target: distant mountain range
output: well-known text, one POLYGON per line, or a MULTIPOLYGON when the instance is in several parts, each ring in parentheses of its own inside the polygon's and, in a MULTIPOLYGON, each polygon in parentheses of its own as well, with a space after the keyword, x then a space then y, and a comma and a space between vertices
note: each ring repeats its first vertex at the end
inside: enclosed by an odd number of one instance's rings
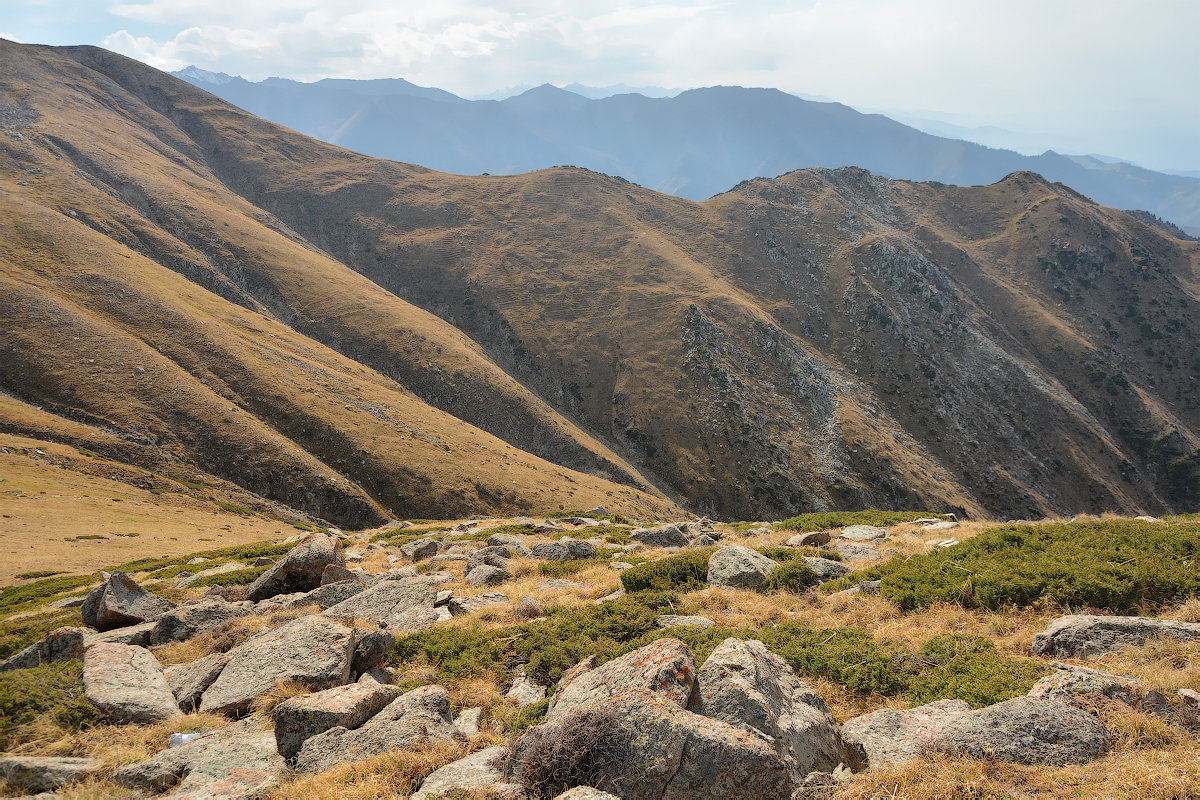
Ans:
MULTIPOLYGON (((858 166, 887 177, 965 185, 989 184, 1014 171, 1031 171, 1065 184, 1107 206, 1148 211, 1200 236, 1200 178, 1151 171, 1131 164, 1048 152, 1035 157, 925 133, 881 115, 861 113, 839 103, 810 101, 778 90, 717 87, 689 90, 667 98, 628 93, 593 98, 546 84, 502 100, 467 100, 440 89, 420 87, 402 79, 356 81, 327 79, 308 84, 276 77, 257 82, 191 67, 174 74, 252 113, 320 139, 363 153, 459 174, 517 174, 558 165, 574 165, 621 177, 651 189, 699 201, 755 177, 774 177, 800 168, 858 166)), ((609 90, 576 89, 598 96, 609 90)))

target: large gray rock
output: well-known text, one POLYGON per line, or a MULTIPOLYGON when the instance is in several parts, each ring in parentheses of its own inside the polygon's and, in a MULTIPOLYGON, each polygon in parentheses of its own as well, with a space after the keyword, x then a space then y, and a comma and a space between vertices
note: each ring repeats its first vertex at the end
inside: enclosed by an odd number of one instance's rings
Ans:
POLYGON ((937 747, 944 751, 1025 764, 1060 766, 1085 763, 1103 755, 1109 745, 1109 734, 1097 718, 1074 706, 1056 700, 1019 697, 959 716, 944 725, 937 747))
POLYGON ((144 648, 130 645, 99 643, 90 646, 85 652, 83 662, 83 683, 87 699, 108 720, 115 723, 151 723, 165 720, 180 714, 175 698, 154 655, 144 648))
POLYGON ((164 669, 164 675, 181 711, 192 712, 198 708, 204 691, 208 689, 217 678, 228 661, 228 655, 224 653, 214 653, 186 664, 170 666, 164 669))
POLYGON ((488 546, 502 546, 510 548, 513 552, 517 552, 526 547, 526 540, 520 535, 500 533, 491 535, 486 542, 488 546))
POLYGON ((79 627, 60 627, 50 632, 42 639, 17 653, 0 663, 0 672, 16 669, 27 669, 43 664, 78 659, 82 658, 85 650, 85 641, 90 632, 88 629, 79 627))
POLYGON ((356 639, 351 668, 353 674, 360 675, 384 663, 388 652, 395 643, 396 637, 391 631, 384 629, 369 630, 356 628, 356 639))
POLYGON ((442 686, 424 686, 398 697, 366 723, 355 729, 335 727, 305 740, 297 757, 295 767, 301 773, 320 772, 338 763, 354 761, 394 750, 413 749, 437 741, 465 741, 465 737, 454 727, 450 712, 450 700, 447 691, 442 686))
POLYGON ((220 626, 236 618, 249 616, 250 610, 217 598, 209 598, 183 604, 160 617, 150 635, 151 644, 156 645, 188 639, 197 634, 220 626))
POLYGON ((280 561, 271 567, 247 588, 247 598, 256 601, 281 594, 296 592, 307 592, 320 586, 324 570, 331 564, 345 565, 340 539, 324 533, 315 533, 306 537, 298 544, 280 561))
POLYGON ((469 570, 465 576, 465 580, 471 585, 478 588, 499 585, 512 577, 508 570, 502 567, 482 564, 469 570))
POLYGON ((506 594, 495 592, 469 597, 451 597, 448 603, 449 612, 455 616, 461 616, 469 614, 488 606, 508 604, 510 598, 506 594))
POLYGON ((149 648, 154 629, 158 626, 156 620, 93 634, 87 637, 86 645, 90 646, 95 643, 123 644, 149 648))
POLYGON ((807 682, 799 678, 782 658, 768 650, 761 641, 729 638, 719 645, 701 667, 697 676, 701 699, 697 713, 764 736, 773 743, 778 756, 789 770, 793 782, 799 783, 812 771, 832 771, 847 761, 844 745, 834 717, 824 701, 807 682))
POLYGON ((279 682, 289 680, 300 681, 314 690, 341 685, 348 682, 355 641, 354 629, 318 615, 301 618, 253 637, 229 652, 228 662, 216 680, 203 694, 200 706, 203 711, 239 716, 246 713, 255 699, 270 690, 279 682))
POLYGON ((396 624, 409 612, 415 609, 433 610, 437 592, 429 583, 420 579, 383 580, 382 581, 325 610, 322 615, 330 618, 347 620, 362 619, 393 627, 403 627, 396 624))
POLYGON ((154 620, 176 607, 174 603, 146 591, 124 572, 117 571, 109 575, 87 595, 81 609, 82 617, 85 624, 100 631, 104 631, 154 620))
POLYGON ((474 791, 483 791, 505 782, 506 777, 501 765, 506 758, 509 749, 503 746, 493 746, 479 751, 437 769, 423 781, 418 791, 411 796, 409 800, 433 800, 447 796, 455 797, 474 791))
MULTIPOLYGON (((699 702, 696 680, 696 667, 692 653, 682 641, 672 638, 662 638, 595 668, 573 669, 563 676, 554 697, 554 703, 546 716, 549 721, 573 709, 605 704, 611 697, 632 692, 642 692, 661 697, 663 701, 680 708, 693 707, 699 702)), ((578 667, 595 661, 584 660, 578 667)))
POLYGON ((330 608, 351 598, 362 592, 367 588, 367 584, 356 579, 349 579, 336 582, 328 582, 317 588, 287 601, 281 605, 282 609, 300 608, 312 606, 324 610, 330 608))
POLYGON ((420 561, 432 557, 438 553, 439 547, 437 540, 429 538, 421 538, 402 545, 400 549, 402 554, 413 561, 420 561))
POLYGON ((681 615, 661 615, 655 618, 655 628, 662 629, 666 629, 678 627, 690 627, 707 628, 714 627, 716 623, 712 620, 703 616, 681 615))
POLYGON ((272 711, 278 752, 289 760, 299 753, 304 740, 338 726, 349 729, 357 728, 402 694, 400 687, 375 683, 355 683, 287 699, 272 711))
POLYGON ((713 553, 708 562, 708 581, 710 585, 747 589, 759 589, 763 584, 767 576, 779 563, 749 548, 741 546, 731 546, 720 549, 713 553))
POLYGON ((103 765, 98 760, 90 758, 47 757, 0 754, 0 779, 4 780, 11 788, 30 793, 50 792, 66 785, 80 781, 100 771, 103 765))
POLYGON ((276 751, 275 737, 271 730, 263 728, 260 718, 250 718, 221 730, 217 730, 179 746, 163 750, 151 758, 118 768, 112 778, 116 783, 130 789, 156 793, 171 792, 164 797, 179 800, 245 800, 266 797, 286 771, 286 762, 276 751))
POLYGON ((870 768, 904 763, 917 758, 937 745, 947 723, 970 712, 970 705, 961 700, 940 700, 929 704, 906 710, 883 709, 847 720, 842 726, 841 734, 848 747, 855 749, 870 768))
POLYGON ((1133 706, 1134 694, 1145 693, 1145 685, 1138 679, 1073 665, 1053 662, 1054 672, 1039 679, 1027 693, 1028 697, 1043 698, 1054 698, 1067 700, 1085 694, 1100 694, 1133 706))
POLYGON ((595 546, 589 542, 565 537, 557 541, 540 543, 533 546, 530 550, 530 556, 534 558, 556 561, 593 558, 597 555, 595 546))
POLYGON ((634 529, 630 535, 632 540, 643 544, 649 547, 684 547, 690 543, 690 538, 687 534, 685 523, 675 523, 648 529, 634 529))
POLYGON ((849 567, 835 560, 818 557, 805 557, 804 562, 815 572, 822 583, 841 577, 847 574, 851 571, 849 567))
POLYGON ((1053 620, 1044 631, 1033 636, 1032 652, 1036 655, 1082 658, 1091 658, 1129 646, 1140 646, 1150 639, 1169 638, 1188 641, 1200 639, 1200 624, 1143 617, 1115 616, 1067 615, 1053 620))
POLYGON ((863 542, 868 541, 878 541, 886 539, 889 533, 887 528, 865 525, 852 525, 843 528, 839 535, 840 539, 863 542))
POLYGON ((786 541, 787 546, 796 547, 818 547, 828 544, 832 538, 828 532, 820 531, 813 531, 794 535, 786 541))
POLYGON ((880 561, 883 557, 878 550, 870 545, 857 542, 841 540, 833 540, 832 545, 835 551, 847 561, 861 560, 868 561, 880 561))
POLYGON ((466 554, 465 572, 469 572, 478 566, 485 565, 506 569, 510 566, 510 561, 516 553, 511 547, 504 545, 490 545, 485 547, 474 549, 466 554))

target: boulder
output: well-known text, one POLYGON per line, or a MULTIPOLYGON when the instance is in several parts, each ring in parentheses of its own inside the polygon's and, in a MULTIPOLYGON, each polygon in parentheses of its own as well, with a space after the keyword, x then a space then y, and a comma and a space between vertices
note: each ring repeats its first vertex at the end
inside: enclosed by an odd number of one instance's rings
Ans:
POLYGON ((804 557, 804 562, 815 572, 822 583, 841 577, 847 574, 851 571, 849 567, 835 560, 818 557, 804 557))
POLYGON ((879 561, 883 558, 877 549, 869 545, 840 539, 833 541, 832 545, 835 551, 847 561, 861 560, 872 561, 879 561))
POLYGON ((272 730, 262 730, 261 720, 252 718, 212 732, 176 747, 165 749, 149 759, 120 767, 114 772, 113 781, 124 787, 145 792, 162 793, 174 788, 168 797, 192 800, 245 800, 267 796, 286 771, 286 763, 276 750, 275 738, 272 730))
POLYGON ((342 564, 336 563, 329 563, 322 572, 320 584, 322 587, 328 585, 346 581, 359 579, 360 573, 350 570, 342 564))
POLYGON ((25 669, 35 667, 41 664, 58 662, 83 658, 85 648, 85 640, 91 631, 81 627, 61 627, 52 631, 37 642, 11 656, 0 663, 0 672, 16 669, 25 669))
POLYGON ((715 622, 703 616, 669 615, 660 615, 655 620, 654 627, 660 629, 665 629, 679 627, 686 627, 709 628, 715 626, 715 622))
POLYGON ((939 522, 928 523, 923 526, 923 530, 930 531, 937 531, 953 529, 959 527, 959 523, 954 521, 937 521, 939 522))
POLYGON ((181 713, 155 656, 143 647, 105 643, 97 643, 88 647, 83 658, 83 684, 87 699, 108 721, 116 723, 153 723, 168 719, 181 713))
POLYGON ((1034 655, 1055 656, 1073 658, 1092 658, 1129 646, 1139 646, 1151 639, 1170 638, 1188 641, 1200 639, 1200 624, 1135 616, 1111 616, 1067 615, 1053 620, 1044 631, 1035 635, 1031 648, 1034 655))
POLYGON ((1086 694, 1098 694, 1132 705, 1134 694, 1142 694, 1146 691, 1144 685, 1139 679, 1115 675, 1097 670, 1057 662, 1053 662, 1056 671, 1039 679, 1029 691, 1026 696, 1037 698, 1052 698, 1066 700, 1086 694))
POLYGON ((324 584, 322 586, 288 600, 281 604, 281 608, 286 609, 314 606, 323 610, 328 609, 353 597, 366 589, 367 585, 356 578, 324 584))
POLYGON ((690 543, 690 537, 685 533, 681 524, 676 523, 648 529, 635 529, 630 534, 633 541, 639 542, 649 547, 684 547, 690 543))
POLYGON ((175 603, 148 592, 135 582, 125 572, 117 571, 108 576, 87 595, 82 606, 82 616, 84 624, 101 631, 138 624, 157 619, 175 607, 175 603))
POLYGON ((498 585, 509 579, 511 575, 507 570, 501 567, 482 564, 468 571, 464 578, 470 585, 479 588, 498 585))
POLYGON ((299 681, 315 690, 348 683, 354 646, 354 630, 335 621, 318 615, 300 618, 277 628, 260 633, 230 651, 228 662, 212 685, 203 694, 200 707, 203 711, 238 716, 245 714, 255 699, 270 690, 279 682, 289 680, 299 681))
POLYGON ((395 643, 397 637, 387 629, 376 629, 372 630, 359 628, 355 630, 355 643, 351 666, 351 674, 360 675, 383 664, 389 651, 395 643))
POLYGON ((904 763, 913 760, 936 746, 947 723, 970 712, 970 705, 961 700, 940 700, 929 704, 906 710, 883 709, 847 720, 842 726, 841 734, 847 746, 857 751, 868 767, 878 767, 904 763))
POLYGON ((484 712, 483 707, 473 707, 460 711, 454 718, 454 725, 464 736, 471 737, 475 736, 479 734, 484 712))
POLYGON ((166 667, 163 671, 169 688, 174 696, 181 711, 186 713, 196 710, 199 706, 203 692, 215 681, 228 661, 228 655, 224 653, 214 653, 189 663, 166 667))
POLYGON ((839 538, 846 540, 860 542, 885 540, 888 536, 889 530, 885 528, 867 525, 853 525, 843 528, 839 534, 839 538))
MULTIPOLYGON (((436 800, 446 797, 470 796, 470 792, 483 792, 505 782, 506 778, 501 765, 507 756, 508 750, 505 746, 493 746, 479 751, 439 768, 425 778, 417 792, 411 795, 410 800, 436 800)), ((495 793, 489 793, 489 797, 495 797, 495 793)))
POLYGON ((403 555, 413 561, 420 561, 431 557, 437 554, 440 546, 436 540, 429 538, 422 538, 405 544, 401 546, 400 550, 403 555))
POLYGON ((375 683, 355 683, 305 695, 290 698, 274 708, 272 715, 278 752, 289 760, 299 753, 305 740, 337 726, 349 729, 357 728, 402 694, 400 687, 375 683))
POLYGON ((319 772, 339 763, 359 760, 393 750, 414 749, 437 741, 463 741, 464 737, 454 726, 450 714, 450 698, 445 688, 435 685, 418 688, 398 697, 366 723, 355 729, 336 727, 306 739, 296 759, 295 769, 302 773, 319 772))
POLYGON ((552 542, 545 542, 534 545, 530 550, 530 557, 554 561, 590 558, 594 558, 596 554, 596 547, 589 542, 563 537, 565 538, 552 542))
POLYGON ((324 569, 331 564, 345 564, 340 539, 324 533, 313 533, 305 538, 288 552, 285 557, 266 571, 247 588, 247 598, 256 601, 281 594, 296 592, 307 592, 320 586, 324 569))
POLYGON ((462 616, 492 605, 501 605, 509 602, 509 597, 503 593, 493 592, 471 597, 452 597, 448 602, 449 611, 454 616, 462 616))
POLYGON ((1109 745, 1109 734, 1097 718, 1075 706, 1055 700, 1023 697, 1013 699, 961 715, 945 724, 936 747, 943 751, 1024 764, 1057 766, 1085 763, 1103 755, 1109 745))
POLYGON ((151 645, 156 645, 185 640, 197 634, 217 627, 237 618, 250 615, 249 610, 217 598, 208 598, 184 604, 170 611, 159 618, 150 634, 151 645))
POLYGON ((523 672, 519 672, 515 677, 504 698, 520 707, 524 707, 539 702, 546 697, 546 688, 538 684, 523 672))
POLYGON ((787 546, 796 547, 819 547, 828 544, 831 539, 830 533, 822 531, 815 531, 795 535, 789 538, 786 542, 787 546))
POLYGON ((436 599, 436 590, 426 581, 418 579, 384 580, 325 610, 322 615, 329 618, 349 620, 362 619, 393 627, 401 627, 399 623, 409 611, 416 609, 432 610, 436 599))
POLYGON ((749 548, 741 546, 729 546, 716 551, 710 558, 708 564, 708 583, 712 585, 746 589, 757 589, 762 586, 767 576, 779 563, 749 548))
POLYGON ((465 571, 468 572, 480 565, 485 565, 507 568, 514 555, 513 549, 506 545, 490 545, 480 548, 476 548, 466 553, 466 564, 465 571))
POLYGON ((554 703, 547 713, 547 719, 551 720, 575 708, 603 705, 613 696, 633 692, 649 693, 672 705, 682 708, 695 705, 698 701, 695 663, 691 652, 681 640, 665 637, 595 668, 579 668, 582 664, 594 663, 594 659, 582 662, 563 676, 554 697, 554 703))
POLYGON ((794 783, 799 783, 812 771, 832 771, 847 760, 845 748, 834 717, 824 701, 807 682, 799 678, 782 658, 768 650, 761 641, 730 638, 720 644, 703 664, 697 676, 701 697, 697 713, 764 736, 773 743, 778 756, 787 768, 794 783))
POLYGON ((510 548, 516 553, 518 548, 525 548, 525 539, 520 535, 499 533, 489 536, 486 542, 488 546, 498 546, 510 548))
POLYGON ((100 771, 103 765, 97 759, 83 758, 36 756, 27 756, 0 754, 0 779, 4 780, 10 788, 29 793, 50 792, 66 785, 80 781, 100 771))

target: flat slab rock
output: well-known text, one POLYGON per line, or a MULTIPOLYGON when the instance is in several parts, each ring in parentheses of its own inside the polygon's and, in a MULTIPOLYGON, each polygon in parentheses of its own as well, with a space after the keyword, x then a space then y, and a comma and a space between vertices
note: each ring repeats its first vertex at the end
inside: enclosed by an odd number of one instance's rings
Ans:
POLYGON ((253 637, 229 652, 229 660, 216 680, 202 695, 201 710, 239 716, 245 713, 256 698, 268 691, 277 683, 286 680, 298 680, 313 688, 331 687, 348 683, 355 641, 354 630, 334 620, 317 615, 301 618, 253 637))
POLYGON ((263 727, 263 721, 256 717, 239 722, 176 747, 164 750, 147 760, 124 766, 116 770, 113 781, 126 788, 157 793, 168 792, 165 797, 174 800, 227 800, 264 797, 277 785, 280 778, 286 771, 286 762, 276 751, 275 738, 272 731, 263 727))
POLYGON ((0 777, 13 788, 32 793, 50 792, 61 787, 81 780, 99 771, 103 766, 99 760, 88 758, 51 757, 24 756, 0 754, 0 777))
POLYGON ((666 629, 678 627, 688 627, 707 628, 714 627, 716 623, 712 620, 703 616, 687 615, 659 615, 655 620, 654 627, 660 629, 666 629))
POLYGON ((437 769, 423 781, 418 791, 410 796, 410 800, 435 800, 446 795, 458 796, 454 793, 465 793, 475 790, 491 789, 506 782, 506 777, 499 763, 507 757, 508 749, 503 746, 494 746, 479 751, 437 769))
POLYGON ((104 643, 97 643, 88 648, 83 658, 83 682, 87 700, 108 720, 115 723, 151 723, 169 719, 180 714, 176 700, 168 685, 160 665, 152 653, 139 646, 104 643))
POLYGON ((901 764, 914 759, 933 748, 941 738, 943 729, 947 723, 970 712, 970 705, 960 700, 942 700, 905 710, 884 709, 847 720, 842 726, 840 733, 848 746, 857 749, 868 766, 873 767, 901 764))
POLYGON ((1192 623, 1146 617, 1125 616, 1067 615, 1053 620, 1044 631, 1035 635, 1031 647, 1033 654, 1066 657, 1091 658, 1129 646, 1139 646, 1151 639, 1170 638, 1188 641, 1200 639, 1200 623, 1192 623))
POLYGON ((429 582, 418 578, 396 580, 384 580, 325 610, 323 616, 333 619, 351 620, 363 619, 395 628, 405 628, 404 621, 416 610, 433 610, 437 593, 429 582))
POLYGON ((310 694, 292 697, 274 708, 272 715, 278 752, 286 758, 292 758, 299 753, 305 740, 313 736, 339 726, 349 729, 357 728, 402 694, 402 690, 396 686, 373 683, 355 683, 310 694))
POLYGON ((1051 699, 1019 697, 962 715, 946 723, 937 745, 938 749, 972 756, 1033 765, 1053 765, 1082 764, 1102 756, 1108 748, 1110 738, 1107 731, 1097 718, 1073 705, 1051 699))
POLYGON ((451 597, 447 605, 450 612, 453 616, 462 616, 492 605, 500 605, 508 603, 510 598, 502 593, 494 592, 470 597, 451 597))
POLYGON ((150 634, 150 644, 155 645, 176 641, 183 641, 197 634, 217 627, 237 618, 248 616, 251 612, 245 608, 217 598, 206 598, 181 605, 160 616, 150 634))
POLYGON ((885 528, 867 525, 852 525, 843 528, 838 535, 841 539, 860 542, 882 540, 888 538, 889 530, 885 528))

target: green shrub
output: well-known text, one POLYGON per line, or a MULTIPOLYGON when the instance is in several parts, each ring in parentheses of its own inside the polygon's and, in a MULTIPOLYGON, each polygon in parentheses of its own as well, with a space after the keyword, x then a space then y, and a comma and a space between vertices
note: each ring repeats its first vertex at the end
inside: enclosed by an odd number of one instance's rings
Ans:
POLYGON ((253 567, 205 576, 191 583, 189 587, 196 588, 218 585, 247 585, 251 583, 268 570, 269 566, 253 567))
POLYGON ((820 579, 816 573, 807 563, 800 559, 787 561, 772 569, 768 574, 762 586, 762 591, 767 592, 785 591, 795 593, 801 593, 808 588, 819 583, 820 579))
POLYGON ((926 517, 946 516, 924 512, 905 512, 868 509, 861 511, 829 512, 804 514, 785 520, 774 525, 776 529, 807 531, 819 531, 845 527, 850 525, 861 524, 885 527, 926 517))
POLYGON ((761 640, 801 675, 826 678, 859 695, 893 695, 904 691, 909 683, 907 677, 900 668, 901 653, 885 641, 876 640, 868 631, 856 628, 812 629, 797 623, 786 623, 761 632, 761 640))
POLYGON ((1047 673, 1047 669, 1036 661, 1010 659, 1000 655, 992 641, 982 637, 954 634, 934 636, 924 644, 918 654, 918 670, 911 680, 908 695, 913 704, 923 704, 943 699, 959 699, 968 702, 972 707, 979 708, 1025 694, 1039 678, 1047 673))
POLYGON ((687 591, 703 588, 707 585, 708 561, 717 548, 700 548, 657 560, 644 562, 622 572, 621 577, 622 584, 627 592, 636 592, 650 589, 668 591, 687 591))
MULTIPOLYGON (((400 637, 389 653, 389 663, 396 665, 405 664, 419 658, 435 668, 437 682, 447 682, 457 679, 488 674, 504 668, 506 644, 496 630, 483 631, 477 628, 435 627, 428 630, 400 637)), ((428 682, 421 677, 410 689, 428 682)))
POLYGON ((1200 591, 1200 572, 1195 566, 1200 549, 1200 524, 1187 523, 1167 525, 1131 520, 1102 521, 1040 525, 1008 525, 990 529, 954 547, 907 559, 896 559, 847 577, 850 583, 865 579, 882 579, 882 594, 906 611, 939 602, 958 602, 967 607, 995 609, 1008 605, 1026 606, 1045 601, 1072 607, 1098 607, 1122 613, 1159 605, 1200 591))
POLYGON ((0 751, 7 751, 22 743, 21 727, 44 715, 49 715, 59 726, 71 730, 78 730, 100 721, 97 712, 86 699, 82 683, 82 661, 70 661, 42 665, 33 668, 0 673, 0 751))
POLYGON ((548 711, 550 698, 548 697, 529 705, 517 709, 507 721, 507 730, 512 734, 518 735, 543 721, 548 711))
POLYGON ((7 615, 37 607, 62 594, 99 582, 99 575, 95 573, 88 575, 61 576, 43 579, 19 586, 0 587, 0 614, 7 615))

